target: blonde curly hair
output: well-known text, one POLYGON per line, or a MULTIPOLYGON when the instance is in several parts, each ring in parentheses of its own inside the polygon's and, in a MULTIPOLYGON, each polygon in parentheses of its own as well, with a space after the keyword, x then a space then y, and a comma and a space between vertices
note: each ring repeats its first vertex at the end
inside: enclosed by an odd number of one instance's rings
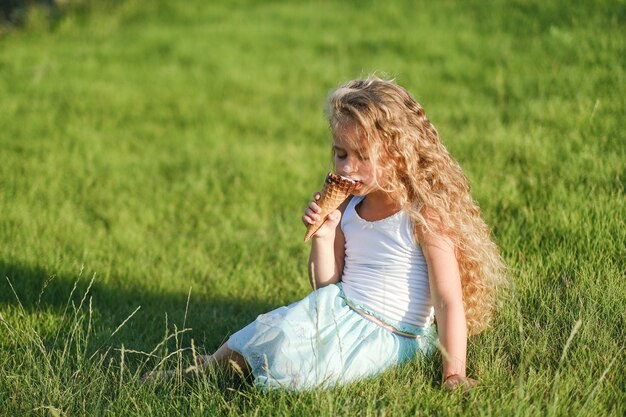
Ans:
POLYGON ((441 142, 437 131, 427 118, 423 109, 406 90, 391 80, 370 77, 363 80, 350 81, 331 92, 327 101, 327 115, 331 129, 335 131, 348 122, 354 123, 358 131, 357 140, 366 142, 353 144, 356 149, 366 148, 375 171, 379 168, 385 173, 384 189, 397 200, 413 221, 415 237, 419 242, 417 230, 420 225, 430 231, 446 236, 454 243, 460 271, 464 304, 469 334, 479 333, 488 326, 497 302, 497 291, 506 281, 505 267, 497 246, 492 240, 490 230, 481 217, 479 207, 471 196, 469 182, 460 167, 441 142))

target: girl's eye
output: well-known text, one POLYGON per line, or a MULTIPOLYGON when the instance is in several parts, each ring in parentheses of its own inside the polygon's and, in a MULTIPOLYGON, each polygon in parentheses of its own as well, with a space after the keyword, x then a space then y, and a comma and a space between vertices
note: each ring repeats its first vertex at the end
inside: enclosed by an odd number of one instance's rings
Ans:
POLYGON ((342 160, 346 158, 347 156, 347 154, 343 154, 337 153, 335 155, 338 159, 342 160))

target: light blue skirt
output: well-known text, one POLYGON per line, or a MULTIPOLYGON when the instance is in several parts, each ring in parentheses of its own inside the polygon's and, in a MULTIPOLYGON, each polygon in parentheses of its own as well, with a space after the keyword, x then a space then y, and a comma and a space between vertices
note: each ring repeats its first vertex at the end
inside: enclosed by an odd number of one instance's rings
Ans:
POLYGON ((230 337, 227 343, 229 348, 239 353, 245 358, 251 369, 255 385, 265 388, 281 388, 293 390, 302 390, 344 384, 378 374, 393 366, 403 364, 419 354, 430 355, 435 349, 436 334, 435 325, 425 329, 418 328, 406 329, 417 336, 411 337, 397 334, 364 317, 360 312, 360 306, 349 306, 340 284, 323 287, 313 292, 300 301, 258 316, 256 320, 230 337))

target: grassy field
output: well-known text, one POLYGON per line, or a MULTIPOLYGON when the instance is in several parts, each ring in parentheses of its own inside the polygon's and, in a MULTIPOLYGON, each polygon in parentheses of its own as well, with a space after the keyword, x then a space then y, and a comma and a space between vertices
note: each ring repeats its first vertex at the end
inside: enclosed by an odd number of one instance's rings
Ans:
POLYGON ((626 111, 626 3, 622 1, 319 1, 83 1, 66 1, 51 18, 44 9, 32 8, 21 27, 2 29, 0 43, 0 415, 70 416, 337 415, 623 416, 626 412, 626 199, 626 139, 623 128, 626 111), (338 389, 300 393, 265 393, 253 387, 225 384, 213 375, 197 383, 141 386, 136 376, 159 365, 184 366, 192 360, 191 346, 209 352, 258 314, 301 298, 309 292, 301 211, 329 168, 329 135, 322 111, 326 92, 339 83, 373 72, 395 76, 424 106, 446 144, 464 168, 512 273, 513 288, 493 330, 470 339, 468 371, 483 384, 467 395, 439 389, 440 361, 410 364, 374 379, 338 389))

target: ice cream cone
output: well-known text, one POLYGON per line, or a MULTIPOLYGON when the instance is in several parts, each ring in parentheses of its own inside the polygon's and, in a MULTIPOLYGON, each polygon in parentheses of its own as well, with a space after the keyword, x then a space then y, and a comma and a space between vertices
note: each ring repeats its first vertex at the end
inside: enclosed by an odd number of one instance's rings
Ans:
POLYGON ((317 202, 321 209, 320 220, 313 224, 308 226, 306 235, 304 239, 305 242, 309 240, 312 235, 316 233, 331 212, 337 209, 346 198, 355 190, 359 183, 358 182, 329 172, 324 183, 320 198, 317 202))

